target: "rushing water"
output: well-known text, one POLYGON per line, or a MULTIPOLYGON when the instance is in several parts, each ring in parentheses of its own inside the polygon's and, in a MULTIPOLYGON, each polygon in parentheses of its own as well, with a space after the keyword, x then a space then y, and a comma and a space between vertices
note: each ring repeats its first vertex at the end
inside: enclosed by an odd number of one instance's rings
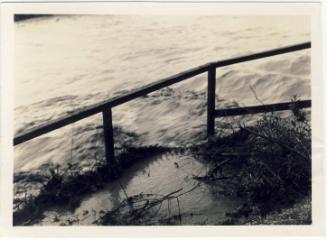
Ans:
MULTIPOLYGON (((77 16, 56 16, 29 20, 16 23, 15 40, 15 133, 20 132, 75 110, 111 97, 199 65, 209 62, 303 42, 310 40, 310 20, 304 17, 262 16, 250 17, 220 16, 123 16, 115 15, 77 16)), ((126 145, 138 146, 145 145, 183 146, 197 143, 204 139, 206 126, 206 100, 207 74, 202 74, 193 78, 117 107, 113 109, 114 126, 119 130, 115 137, 117 148, 126 145)), ((228 107, 240 105, 258 104, 258 100, 250 89, 250 85, 254 89, 258 98, 265 103, 288 101, 295 95, 302 99, 310 99, 310 50, 293 53, 217 69, 217 107, 228 107)), ((101 136, 101 115, 92 117, 19 145, 15 147, 15 174, 43 171, 55 163, 63 167, 69 162, 87 169, 94 158, 95 154, 103 156, 103 144, 101 136)), ((151 186, 160 183, 172 169, 163 170, 157 173, 158 177, 148 180, 151 186)), ((138 182, 137 175, 131 182, 138 182)), ((141 189, 130 187, 131 191, 141 189)))

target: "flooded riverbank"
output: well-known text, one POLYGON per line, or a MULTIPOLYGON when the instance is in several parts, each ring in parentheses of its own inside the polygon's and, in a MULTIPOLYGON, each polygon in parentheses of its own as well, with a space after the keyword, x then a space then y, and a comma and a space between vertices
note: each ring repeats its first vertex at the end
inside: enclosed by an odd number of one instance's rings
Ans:
MULTIPOLYGON (((87 106, 124 93, 141 86, 205 63, 303 42, 310 41, 310 22, 306 17, 259 16, 255 17, 237 16, 140 16, 100 15, 96 16, 66 15, 17 22, 15 29, 15 134, 19 133, 87 106)), ((158 91, 113 109, 115 148, 117 155, 129 149, 149 147, 186 149, 206 142, 207 74, 202 74, 189 80, 158 91)), ((16 146, 14 150, 15 206, 22 200, 38 196, 45 181, 55 174, 83 174, 92 171, 99 165, 105 164, 102 119, 99 114, 16 146)), ((191 176, 206 172, 206 166, 190 154, 160 152, 154 156, 148 156, 133 164, 123 175, 120 180, 86 193, 74 209, 56 208, 46 213, 37 224, 76 224, 87 225, 99 220, 101 213, 114 209, 129 196, 134 196, 141 193, 163 195, 182 189, 179 194, 193 188, 196 182, 191 176)), ((242 106, 274 103, 291 100, 294 95, 303 100, 310 99, 310 49, 297 52, 223 68, 217 70, 216 106, 220 109, 242 106)), ((227 199, 213 192, 212 188, 202 185, 180 198, 180 208, 176 207, 177 202, 172 200, 172 216, 181 210, 182 224, 215 224, 224 218, 224 212, 238 208, 238 199, 227 199)), ((225 129, 230 130, 234 121, 246 119, 239 118, 216 120, 216 134, 221 134, 225 129)), ((168 206, 162 209, 162 218, 167 218, 168 206)), ((254 117, 246 120, 254 123, 258 118, 254 117)))

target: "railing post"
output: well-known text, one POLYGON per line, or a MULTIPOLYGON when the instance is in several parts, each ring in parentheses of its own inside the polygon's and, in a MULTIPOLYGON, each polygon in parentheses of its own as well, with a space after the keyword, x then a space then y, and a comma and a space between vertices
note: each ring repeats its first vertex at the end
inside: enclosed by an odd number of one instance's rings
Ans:
POLYGON ((214 115, 215 109, 215 101, 216 81, 216 69, 214 66, 210 66, 209 70, 208 71, 208 80, 207 103, 207 135, 208 141, 214 134, 214 129, 215 119, 214 115))
POLYGON ((102 114, 103 116, 103 123, 105 150, 105 155, 108 166, 112 166, 116 164, 114 149, 113 127, 112 122, 112 109, 111 108, 103 110, 102 114))

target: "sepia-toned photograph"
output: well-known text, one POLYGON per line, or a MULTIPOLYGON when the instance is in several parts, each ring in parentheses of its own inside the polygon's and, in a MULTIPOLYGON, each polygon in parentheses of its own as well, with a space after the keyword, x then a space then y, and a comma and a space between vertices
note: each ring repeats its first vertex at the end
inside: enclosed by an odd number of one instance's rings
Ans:
POLYGON ((208 225, 212 226, 241 225, 312 225, 311 48, 311 16, 291 15, 193 15, 71 14, 14 14, 14 155, 13 226, 127 226, 208 225))

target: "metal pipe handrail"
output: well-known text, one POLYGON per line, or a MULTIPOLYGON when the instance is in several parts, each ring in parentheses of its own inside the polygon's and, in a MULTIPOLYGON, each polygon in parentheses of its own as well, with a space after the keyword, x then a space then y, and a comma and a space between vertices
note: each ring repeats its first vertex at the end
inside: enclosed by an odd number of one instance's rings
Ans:
POLYGON ((122 104, 134 99, 145 95, 160 89, 171 85, 208 71, 210 64, 206 64, 200 66, 158 81, 149 84, 131 91, 125 94, 115 97, 109 99, 99 103, 91 105, 80 110, 78 110, 63 117, 58 118, 36 127, 34 127, 18 134, 14 138, 14 145, 16 145, 27 141, 44 134, 78 121, 93 115, 99 113, 108 108, 111 108, 122 104))
POLYGON ((215 118, 221 117, 225 117, 241 115, 252 114, 268 112, 277 111, 282 111, 289 110, 293 108, 310 108, 311 106, 311 100, 300 100, 302 101, 284 102, 282 103, 268 104, 256 106, 238 107, 237 108, 223 109, 215 110, 215 118))
MULTIPOLYGON (((231 109, 219 110, 215 110, 215 100, 216 96, 215 92, 216 88, 216 68, 244 62, 273 56, 311 48, 311 42, 307 42, 303 43, 271 50, 233 58, 208 63, 172 76, 149 84, 131 91, 127 93, 87 107, 76 111, 63 117, 53 120, 41 125, 22 132, 16 135, 13 140, 14 146, 32 139, 44 134, 65 126, 83 119, 98 113, 102 112, 103 119, 106 159, 111 164, 115 163, 113 131, 112 122, 112 108, 125 103, 134 99, 148 94, 160 89, 182 81, 206 72, 208 73, 208 93, 207 116, 207 132, 208 138, 214 134, 214 121, 216 117, 226 114, 229 111, 234 114, 246 114, 245 111, 240 109, 236 110, 231 109)), ((250 108, 254 111, 269 111, 273 108, 259 108, 255 106, 250 108)), ((303 106, 301 104, 298 106, 306 107, 311 106, 311 101, 307 99, 306 101, 310 101, 310 105, 306 102, 303 106)), ((290 109, 290 105, 284 105, 281 107, 290 109)))
POLYGON ((233 58, 222 60, 213 63, 211 64, 217 68, 217 67, 221 67, 228 66, 233 64, 245 62, 254 60, 273 56, 287 53, 306 49, 311 48, 311 42, 304 42, 306 43, 297 44, 270 50, 261 52, 233 58))

